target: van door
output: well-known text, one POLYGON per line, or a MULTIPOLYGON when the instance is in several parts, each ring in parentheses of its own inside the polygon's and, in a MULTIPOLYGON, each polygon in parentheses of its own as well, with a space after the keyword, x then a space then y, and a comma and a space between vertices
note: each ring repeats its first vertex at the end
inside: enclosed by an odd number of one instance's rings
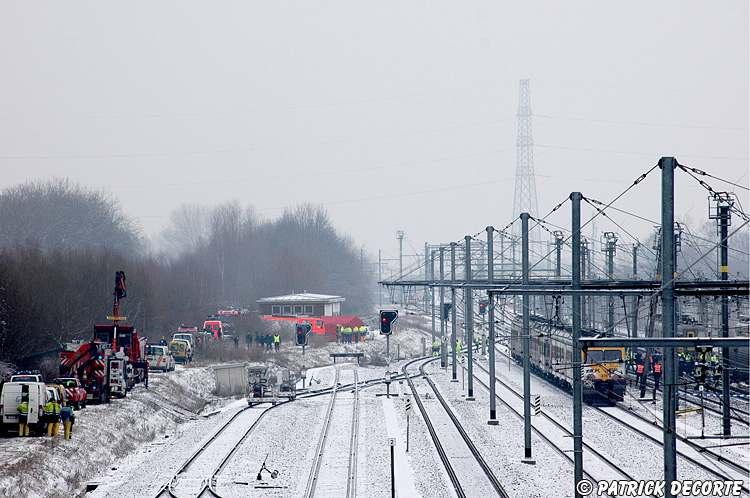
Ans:
POLYGON ((28 385, 28 392, 29 396, 28 405, 28 424, 37 424, 40 420, 40 414, 43 413, 43 406, 46 402, 46 388, 44 384, 38 383, 28 385))
POLYGON ((7 383, 3 386, 2 395, 2 399, 0 399, 0 405, 2 405, 2 423, 18 423, 18 414, 17 407, 21 400, 21 386, 18 384, 13 384, 7 383))

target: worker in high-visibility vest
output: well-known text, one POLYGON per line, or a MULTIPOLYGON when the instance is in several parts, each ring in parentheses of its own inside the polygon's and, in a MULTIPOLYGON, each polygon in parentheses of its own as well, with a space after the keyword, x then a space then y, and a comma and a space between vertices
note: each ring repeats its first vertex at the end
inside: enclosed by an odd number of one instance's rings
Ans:
POLYGON ((17 409, 19 416, 19 436, 29 436, 28 415, 29 411, 29 407, 28 398, 26 398, 21 401, 17 407, 17 409))
POLYGON ((463 346, 462 342, 460 338, 457 338, 456 341, 455 347, 457 354, 459 354, 460 356, 463 346))
POLYGON ((652 401, 655 403, 656 395, 656 391, 658 390, 662 373, 662 362, 655 362, 653 366, 653 371, 654 385, 652 401))
POLYGON ((636 364, 636 381, 635 385, 638 386, 641 382, 642 376, 644 375, 645 371, 645 366, 643 362, 636 364))
POLYGON ((440 351, 441 343, 440 339, 436 338, 432 341, 432 355, 436 357, 440 355, 440 351))
MULTIPOLYGON (((47 434, 49 437, 53 437, 57 435, 59 426, 60 416, 60 411, 61 407, 57 400, 53 399, 51 401, 51 412, 47 418, 47 434)), ((45 415, 47 411, 46 404, 45 407, 45 415)))
POLYGON ((281 339, 280 334, 276 333, 273 337, 273 343, 275 351, 277 352, 279 351, 280 343, 281 339))

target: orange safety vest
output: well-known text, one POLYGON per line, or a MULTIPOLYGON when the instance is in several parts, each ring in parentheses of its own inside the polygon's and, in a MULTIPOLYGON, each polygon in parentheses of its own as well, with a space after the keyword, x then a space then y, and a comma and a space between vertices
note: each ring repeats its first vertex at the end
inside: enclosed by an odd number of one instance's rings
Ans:
POLYGON ((636 368, 636 373, 639 374, 639 375, 644 373, 644 365, 642 364, 638 364, 636 368))
POLYGON ((656 363, 653 369, 655 374, 661 374, 662 369, 662 365, 660 363, 656 363))

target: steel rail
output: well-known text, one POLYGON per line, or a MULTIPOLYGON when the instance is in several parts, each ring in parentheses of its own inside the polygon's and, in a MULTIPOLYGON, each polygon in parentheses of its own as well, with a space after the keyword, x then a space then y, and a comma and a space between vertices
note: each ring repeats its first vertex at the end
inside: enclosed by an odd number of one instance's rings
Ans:
MULTIPOLYGON (((630 474, 620 468, 618 464, 614 462, 595 448, 584 441, 583 447, 602 461, 608 466, 624 477, 625 480, 635 480, 630 474)), ((548 436, 532 425, 532 430, 552 448, 567 459, 572 464, 574 461, 567 450, 561 448, 548 437, 548 436)), ((568 436, 572 438, 572 432, 558 421, 544 412, 540 413, 549 421, 568 436)), ((498 394, 496 392, 495 397, 502 403, 515 415, 523 421, 523 414, 518 411, 509 403, 498 394)), ((518 398, 522 399, 524 397, 514 389, 500 379, 496 377, 496 381, 499 383, 518 398)), ((475 380, 489 392, 489 386, 475 374, 475 380)), ((588 473, 588 472, 584 471, 584 475, 593 482, 599 481, 588 473)), ((489 374, 489 370, 479 363, 475 365, 481 370, 489 374)))
POLYGON ((354 368, 355 381, 351 432, 347 484, 347 498, 356 498, 357 476, 357 459, 358 447, 359 425, 359 390, 357 382, 358 380, 358 372, 354 368))
POLYGON ((310 498, 314 496, 323 454, 332 416, 333 408, 335 404, 340 370, 336 367, 335 372, 335 376, 331 393, 331 398, 327 410, 320 436, 316 448, 316 452, 306 486, 305 497, 310 498))
MULTIPOLYGON (((742 474, 746 477, 750 476, 750 471, 745 467, 693 442, 677 434, 677 439, 685 443, 699 453, 704 453, 715 459, 721 463, 727 464, 742 474)), ((618 422, 618 423, 657 444, 662 447, 662 442, 642 429, 622 420, 600 407, 594 406, 595 410, 618 422)), ((721 480, 732 480, 730 477, 723 474, 709 466, 677 450, 678 455, 721 480)), ((640 414, 626 410, 619 406, 615 406, 615 408, 631 415, 651 425, 655 425, 653 422, 640 414)), ((746 493, 750 493, 750 489, 743 483, 742 488, 746 493)))
MULTIPOLYGON (((663 442, 640 429, 619 419, 601 408, 594 405, 589 405, 595 410, 606 415, 628 429, 632 430, 640 435, 645 437, 659 446, 663 446, 663 442)), ((706 471, 721 480, 731 480, 711 467, 683 453, 678 450, 677 453, 680 457, 706 471)), ((697 451, 709 454, 718 460, 721 456, 706 448, 682 437, 681 435, 677 437, 697 451)), ((520 397, 523 396, 511 388, 503 381, 496 376, 496 381, 500 383, 516 395, 520 397)), ((559 388, 542 377, 536 376, 542 381, 554 387, 559 388)), ((746 493, 750 493, 750 491, 744 483, 742 488, 746 493)), ((508 355, 498 349, 498 352, 507 357, 508 355)), ((488 371, 482 366, 477 364, 481 370, 488 371)), ((548 419, 553 421, 556 425, 560 423, 548 417, 548 419)), ((647 420, 639 415, 634 414, 634 416, 647 420)), ((625 411, 622 407, 616 405, 618 409, 625 411)), ((625 413, 632 413, 629 410, 625 413)), ((747 470, 743 469, 744 473, 747 470)))
POLYGON ((407 370, 410 365, 419 361, 424 361, 420 358, 408 362, 402 367, 402 371, 406 377, 410 389, 430 435, 443 465, 450 479, 458 498, 465 498, 466 495, 444 449, 419 396, 411 376, 408 375, 407 370))
POLYGON ((250 409, 248 406, 239 410, 217 429, 209 439, 195 450, 183 463, 167 482, 162 485, 154 496, 157 497, 162 496, 165 492, 170 496, 174 498, 176 497, 172 489, 173 484, 177 477, 185 471, 205 449, 213 443, 239 415, 250 409))
POLYGON ((442 406, 448 415, 472 454, 482 469, 498 495, 504 498, 509 498, 509 495, 486 462, 477 448, 461 424, 453 411, 449 406, 437 388, 437 387, 424 370, 426 365, 438 359, 430 359, 421 364, 419 368, 420 372, 431 388, 442 406))

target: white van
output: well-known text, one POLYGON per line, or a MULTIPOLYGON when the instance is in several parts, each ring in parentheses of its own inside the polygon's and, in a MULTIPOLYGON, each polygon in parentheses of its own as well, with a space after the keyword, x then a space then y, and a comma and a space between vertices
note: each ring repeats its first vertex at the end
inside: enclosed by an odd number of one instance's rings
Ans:
POLYGON ((147 345, 147 360, 149 365, 149 369, 154 370, 160 370, 166 372, 175 370, 175 359, 170 353, 167 346, 155 345, 147 345))
POLYGON ((28 422, 31 430, 37 433, 42 433, 44 428, 43 413, 43 408, 47 400, 47 390, 45 384, 41 382, 8 382, 3 385, 0 395, 0 430, 5 431, 9 428, 11 423, 16 428, 19 421, 19 414, 17 409, 22 400, 23 394, 28 393, 28 422))

